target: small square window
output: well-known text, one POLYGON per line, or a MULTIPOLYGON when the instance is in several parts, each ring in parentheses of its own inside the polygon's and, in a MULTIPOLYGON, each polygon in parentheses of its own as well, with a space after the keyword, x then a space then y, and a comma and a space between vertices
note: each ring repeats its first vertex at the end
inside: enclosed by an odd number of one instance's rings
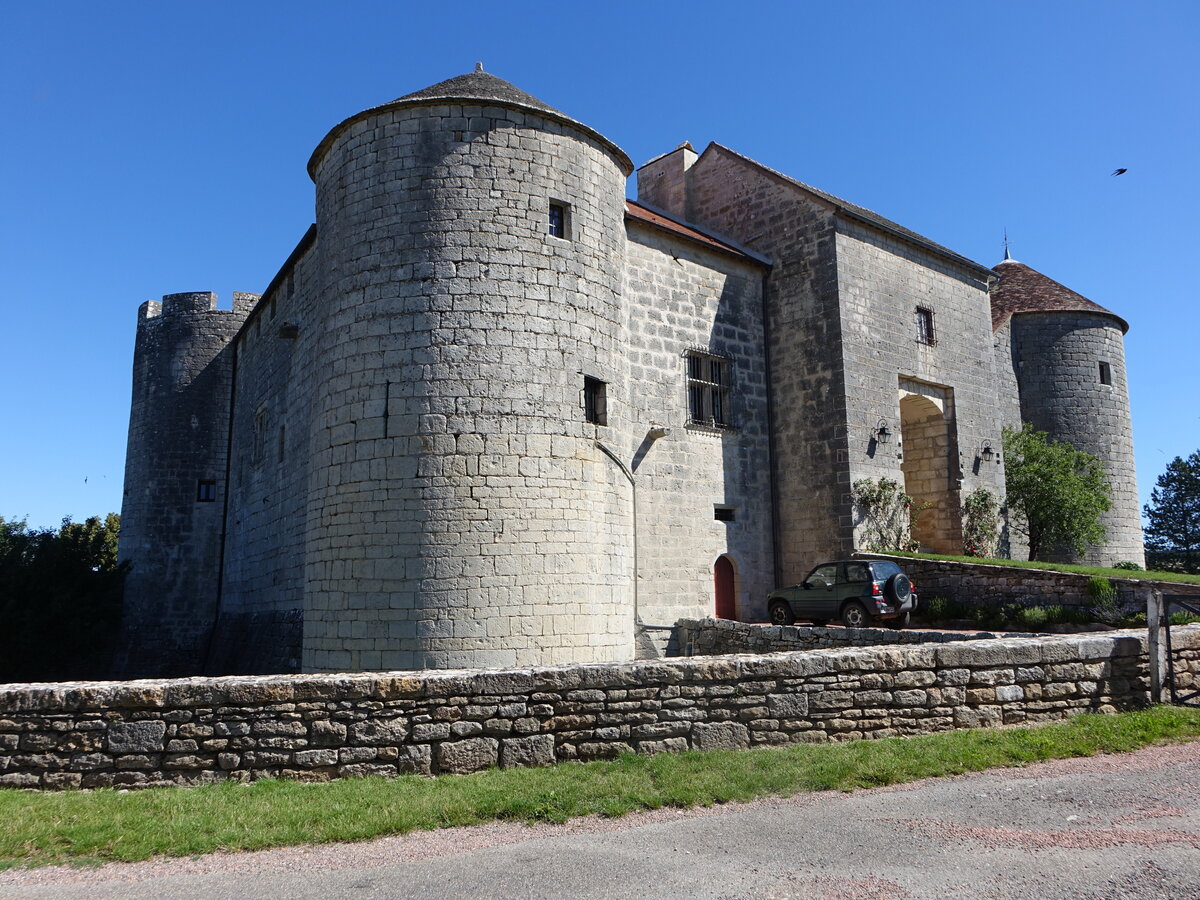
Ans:
POLYGON ((606 383, 590 376, 584 376, 583 401, 585 421, 597 425, 607 425, 607 412, 606 383))
POLYGON ((1099 377, 1101 385, 1111 385, 1112 381, 1111 368, 1108 362, 1101 361, 1099 364, 1099 377))
POLYGON ((714 505, 714 520, 728 522, 732 522, 736 520, 736 511, 734 507, 721 505, 714 505))
POLYGON ((915 313, 916 318, 917 342, 933 346, 936 342, 933 319, 933 311, 927 308, 921 307, 917 307, 915 313))
POLYGON ((548 232, 551 236, 563 239, 569 239, 569 208, 567 204, 557 201, 551 201, 549 205, 548 220, 548 232))
POLYGON ((213 480, 200 480, 197 484, 197 502, 215 502, 216 498, 216 482, 213 480))

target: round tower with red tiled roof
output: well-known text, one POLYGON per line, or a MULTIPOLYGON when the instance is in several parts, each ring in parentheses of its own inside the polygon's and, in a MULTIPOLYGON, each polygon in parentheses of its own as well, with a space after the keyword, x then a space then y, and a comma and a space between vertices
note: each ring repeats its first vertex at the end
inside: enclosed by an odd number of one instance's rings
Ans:
POLYGON ((1079 559, 1064 550, 1059 559, 1104 566, 1127 560, 1144 565, 1144 552, 1135 471, 1131 420, 1123 342, 1129 324, 1119 316, 1008 255, 994 270, 1001 276, 991 295, 993 326, 998 329, 1011 322, 1012 357, 1019 391, 1022 420, 1049 434, 1055 440, 1064 441, 1101 459, 1112 488, 1112 507, 1102 518, 1106 531, 1105 539, 1079 559))

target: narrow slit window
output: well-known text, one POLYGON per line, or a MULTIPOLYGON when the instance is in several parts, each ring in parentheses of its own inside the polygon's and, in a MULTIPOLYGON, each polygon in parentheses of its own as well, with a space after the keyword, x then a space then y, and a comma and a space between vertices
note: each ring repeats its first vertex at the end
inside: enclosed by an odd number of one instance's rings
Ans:
POLYGON ((197 502, 215 502, 216 498, 216 482, 213 480, 201 480, 197 482, 197 502))
POLYGON ((583 401, 585 421, 597 425, 607 425, 607 410, 606 383, 598 379, 588 376, 584 376, 583 401))
POLYGON ((936 342, 933 318, 934 318, 933 311, 924 307, 917 307, 915 313, 916 318, 917 342, 933 346, 936 342))
POLYGON ((1102 385, 1111 385, 1112 381, 1111 368, 1108 362, 1101 361, 1099 364, 1099 380, 1102 385))

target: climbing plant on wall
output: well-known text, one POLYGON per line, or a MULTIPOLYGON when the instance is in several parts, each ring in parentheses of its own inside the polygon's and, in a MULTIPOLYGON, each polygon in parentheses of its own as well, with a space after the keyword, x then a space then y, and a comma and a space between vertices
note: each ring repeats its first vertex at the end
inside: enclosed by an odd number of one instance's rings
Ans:
POLYGON ((962 505, 963 527, 963 543, 964 555, 990 558, 996 556, 1000 525, 999 515, 1000 501, 991 491, 984 487, 979 487, 964 498, 962 505))
POLYGON ((912 536, 913 524, 921 511, 929 508, 930 504, 917 502, 914 497, 906 493, 896 481, 885 477, 877 480, 861 479, 852 485, 851 497, 860 521, 864 528, 864 549, 874 552, 907 551, 916 551, 920 545, 912 536))

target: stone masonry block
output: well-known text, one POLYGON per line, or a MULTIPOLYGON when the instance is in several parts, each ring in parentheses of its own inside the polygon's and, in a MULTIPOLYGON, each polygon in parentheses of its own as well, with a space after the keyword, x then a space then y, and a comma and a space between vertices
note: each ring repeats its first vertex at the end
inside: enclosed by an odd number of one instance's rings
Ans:
POLYGON ((477 737, 460 741, 448 742, 438 744, 435 751, 438 771, 443 773, 462 774, 478 771, 497 765, 499 758, 499 742, 495 739, 487 737, 477 737))
POLYGON ((109 751, 115 753, 130 753, 159 752, 163 750, 166 723, 159 721, 139 721, 124 723, 112 723, 108 728, 107 738, 109 751))
POLYGON ((552 765, 555 761, 555 741, 553 735, 537 735, 525 737, 508 738, 501 741, 499 759, 501 768, 552 765))

